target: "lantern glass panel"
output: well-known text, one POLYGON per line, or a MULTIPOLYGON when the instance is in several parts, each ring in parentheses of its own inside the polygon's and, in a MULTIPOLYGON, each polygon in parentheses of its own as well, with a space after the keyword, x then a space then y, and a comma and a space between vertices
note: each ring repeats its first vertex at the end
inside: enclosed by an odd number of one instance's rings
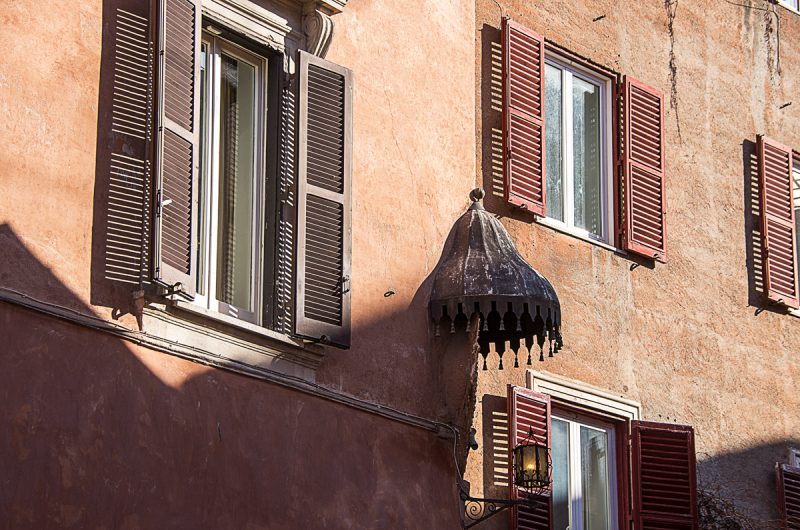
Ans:
POLYGON ((515 481, 518 486, 525 488, 535 488, 546 487, 549 482, 549 464, 548 460, 547 447, 543 445, 530 442, 526 442, 514 449, 515 465, 515 481))

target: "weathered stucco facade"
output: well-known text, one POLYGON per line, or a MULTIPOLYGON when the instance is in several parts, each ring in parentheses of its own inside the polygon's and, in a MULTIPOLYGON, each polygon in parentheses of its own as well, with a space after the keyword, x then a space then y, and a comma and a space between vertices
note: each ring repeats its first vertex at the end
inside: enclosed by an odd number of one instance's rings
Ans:
MULTIPOLYGON (((99 331, 40 315, 6 302, 2 304, 2 422, 8 431, 0 451, 4 469, 0 497, 0 528, 350 528, 457 527, 459 517, 449 440, 431 432, 295 390, 191 362, 99 331)), ((354 71, 354 90, 353 221, 353 344, 350 350, 328 349, 315 377, 318 385, 427 418, 434 412, 426 296, 419 286, 436 262, 447 227, 474 183, 473 7, 462 2, 355 2, 334 17, 335 33, 326 57, 354 71), (453 61, 432 70, 430 59, 445 52, 453 61), (430 219, 411 227, 410 219, 430 219)), ((98 105, 109 99, 108 73, 101 71, 102 42, 117 3, 91 0, 44 6, 38 1, 8 3, 0 9, 7 52, 1 64, 3 125, 0 277, 2 288, 112 322, 117 315, 111 308, 97 304, 93 238, 97 164, 98 105)), ((299 26, 300 3, 278 2, 292 25, 299 26)), ((135 331, 137 321, 128 313, 115 322, 135 331)))
MULTIPOLYGON (((798 422, 789 412, 796 404, 797 353, 800 349, 799 319, 770 308, 757 291, 759 262, 758 219, 751 206, 755 177, 750 161, 758 133, 775 137, 793 147, 800 141, 795 100, 799 16, 769 2, 743 2, 753 7, 713 1, 590 2, 497 2, 477 1, 476 35, 477 161, 487 191, 503 178, 493 157, 492 135, 501 129, 496 73, 499 62, 501 12, 551 41, 612 70, 639 78, 665 93, 666 223, 669 262, 643 266, 639 261, 542 226, 502 204, 502 194, 487 198, 487 207, 501 216, 522 254, 555 285, 562 304, 565 347, 561 354, 533 368, 581 381, 641 403, 644 420, 690 424, 695 427, 699 487, 730 501, 765 527, 777 518, 773 464, 789 460, 789 447, 797 445, 798 422)), ((525 385, 525 369, 480 372, 475 426, 481 430, 485 396, 506 396, 506 384, 525 385)), ((473 484, 488 485, 475 457, 467 477, 473 484)))
MULTIPOLYGON (((758 218, 753 212, 751 158, 758 133, 800 148, 800 15, 761 0, 745 0, 751 7, 720 1, 581 2, 488 0, 350 0, 338 15, 327 58, 353 71, 352 264, 352 346, 347 350, 312 346, 310 355, 323 356, 306 381, 269 379, 260 372, 188 358, 184 350, 147 346, 127 309, 130 292, 99 292, 96 232, 101 111, 108 101, 108 72, 102 71, 112 0, 51 3, 21 0, 0 7, 4 56, 0 64, 0 99, 5 117, 0 128, 0 289, 0 418, 7 432, 0 444, 0 528, 459 528, 461 515, 450 439, 429 420, 451 422, 442 404, 441 353, 436 349, 428 314, 430 280, 451 226, 466 207, 469 190, 479 185, 487 190, 486 209, 500 216, 522 255, 553 283, 561 301, 565 349, 533 368, 595 386, 641 404, 643 419, 694 425, 700 487, 733 502, 746 515, 762 522, 776 520, 774 464, 788 461, 789 448, 800 444, 796 381, 800 380, 800 319, 765 303, 758 289, 758 218), (504 204, 495 146, 501 122, 497 76, 501 18, 504 14, 573 52, 617 72, 642 79, 665 93, 666 183, 668 263, 655 265, 559 232, 504 204)), ((478 371, 473 422, 481 448, 469 455, 465 475, 473 494, 508 494, 491 476, 491 411, 503 410, 507 384, 525 385, 526 371, 506 363, 506 370, 478 371)), ((257 0, 262 5, 278 4, 292 27, 301 27, 299 2, 257 0)), ((270 348, 274 339, 232 332, 270 348)), ((485 528, 508 525, 501 515, 485 528)))

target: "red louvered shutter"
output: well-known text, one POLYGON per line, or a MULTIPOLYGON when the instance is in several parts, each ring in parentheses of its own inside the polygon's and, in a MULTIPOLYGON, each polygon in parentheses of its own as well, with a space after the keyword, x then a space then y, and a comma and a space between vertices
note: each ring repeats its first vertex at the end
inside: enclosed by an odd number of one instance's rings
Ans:
POLYGON ((543 95, 544 77, 544 39, 526 28, 505 18, 502 25, 503 59, 503 114, 504 196, 508 202, 542 216, 546 215, 546 178, 543 95))
POLYGON ((625 201, 623 245, 626 250, 664 262, 666 258, 664 181, 665 177, 663 93, 633 78, 626 76, 623 81, 624 106, 623 113, 624 136, 622 154, 622 165, 625 201))
POLYGON ((797 309, 799 304, 797 270, 797 258, 795 248, 795 222, 794 218, 792 172, 793 159, 791 149, 767 137, 758 136, 758 155, 762 244, 765 290, 769 299, 797 309))
POLYGON ((201 17, 198 0, 159 0, 159 20, 160 54, 158 156, 155 254, 156 258, 155 280, 173 287, 178 291, 192 296, 196 289, 196 235, 200 135, 199 118, 199 82, 201 17))
MULTIPOLYGON (((531 429, 539 441, 546 440, 548 449, 551 447, 551 413, 550 396, 538 393, 525 388, 508 385, 509 447, 509 452, 527 437, 531 429)), ((550 530, 552 523, 552 496, 538 497, 536 502, 530 507, 525 505, 513 507, 511 511, 511 530, 550 530)), ((514 499, 524 498, 527 494, 524 490, 515 486, 512 466, 513 462, 510 453, 509 458, 509 470, 510 490, 514 499)))
POLYGON ((688 426, 639 421, 632 421, 632 428, 633 510, 634 525, 637 530, 697 530, 696 469, 693 428, 688 426))
POLYGON ((790 530, 800 530, 800 468, 791 466, 784 464, 776 464, 776 475, 778 503, 784 528, 790 530))

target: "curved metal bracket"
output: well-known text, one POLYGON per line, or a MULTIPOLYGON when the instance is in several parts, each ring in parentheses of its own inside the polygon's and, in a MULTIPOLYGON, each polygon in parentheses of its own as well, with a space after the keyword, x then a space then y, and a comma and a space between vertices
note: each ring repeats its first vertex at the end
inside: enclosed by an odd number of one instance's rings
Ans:
POLYGON ((525 499, 506 499, 484 498, 473 497, 462 490, 460 496, 465 506, 465 514, 468 520, 462 520, 462 528, 466 530, 473 527, 486 520, 512 507, 521 505, 532 506, 539 502, 533 497, 529 497, 525 499))

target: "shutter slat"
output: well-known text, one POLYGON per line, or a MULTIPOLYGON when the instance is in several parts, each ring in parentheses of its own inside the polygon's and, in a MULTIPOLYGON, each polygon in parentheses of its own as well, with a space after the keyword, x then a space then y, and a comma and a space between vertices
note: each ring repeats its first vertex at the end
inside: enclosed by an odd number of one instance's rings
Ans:
POLYGON ((762 254, 766 294, 769 299, 794 308, 800 307, 800 295, 798 291, 797 262, 793 190, 793 177, 792 172, 793 158, 791 149, 767 137, 758 136, 758 160, 761 221, 762 254))
POLYGON ((697 526, 695 453, 693 428, 686 426, 638 421, 632 421, 632 434, 631 459, 633 470, 633 515, 635 528, 682 528, 696 530, 697 526))
POLYGON ((504 192, 505 200, 512 204, 526 209, 538 215, 544 216, 546 211, 546 198, 544 153, 545 149, 543 99, 544 39, 523 26, 504 18, 502 26, 503 58, 503 114, 504 192))
MULTIPOLYGON (((509 486, 512 493, 512 498, 519 499, 532 495, 514 485, 513 462, 513 456, 511 452, 515 446, 524 440, 531 429, 540 442, 545 441, 549 450, 551 446, 551 429, 550 396, 509 384, 508 389, 509 453, 509 486)), ((549 530, 551 526, 552 498, 548 493, 545 497, 537 497, 532 506, 513 506, 510 521, 510 530, 549 530)))
POLYGON ((350 210, 351 110, 351 74, 348 70, 301 51, 300 58, 300 78, 298 160, 297 261, 295 334, 302 337, 323 340, 339 347, 349 347, 350 333, 350 294, 348 281, 350 274, 350 210))
POLYGON ((664 161, 663 98, 660 92, 626 75, 623 84, 624 104, 622 108, 624 131, 622 166, 624 190, 624 236, 621 241, 626 250, 665 262, 666 258, 664 188, 665 184, 664 161))

